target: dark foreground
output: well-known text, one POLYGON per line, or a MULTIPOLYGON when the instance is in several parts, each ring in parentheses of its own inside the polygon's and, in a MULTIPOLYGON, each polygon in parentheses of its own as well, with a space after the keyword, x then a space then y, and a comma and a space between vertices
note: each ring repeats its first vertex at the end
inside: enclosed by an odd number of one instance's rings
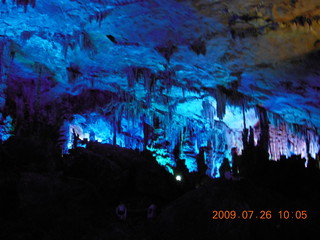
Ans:
POLYGON ((91 239, 95 240, 110 239, 231 239, 296 239, 300 237, 304 239, 314 239, 319 235, 320 211, 320 177, 318 169, 306 169, 294 164, 269 162, 254 175, 237 181, 217 179, 213 180, 196 174, 186 176, 179 182, 154 161, 148 152, 141 153, 109 145, 93 144, 86 149, 80 148, 72 151, 70 155, 62 157, 48 153, 41 145, 20 139, 12 139, 1 146, 0 175, 0 240, 35 239, 39 240, 64 239, 91 239), (126 221, 121 221, 117 218, 115 208, 122 202, 128 209, 126 221), (147 219, 147 208, 153 203, 158 207, 155 219, 147 219), (233 211, 237 213, 236 219, 225 219, 227 211, 233 211), (288 219, 281 218, 278 212, 288 210, 290 214, 288 219), (223 210, 214 220, 215 211, 223 210))

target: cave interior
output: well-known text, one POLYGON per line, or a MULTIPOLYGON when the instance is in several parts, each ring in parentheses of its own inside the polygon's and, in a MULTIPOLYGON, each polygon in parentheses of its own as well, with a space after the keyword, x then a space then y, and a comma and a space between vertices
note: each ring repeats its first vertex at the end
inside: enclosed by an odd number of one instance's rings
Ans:
POLYGON ((320 3, 316 0, 160 0, 2 0, 0 7, 0 219, 5 222, 0 228, 0 239, 210 239, 214 236, 218 239, 268 239, 280 236, 303 236, 307 239, 317 232, 317 224, 320 220, 320 96, 320 3), (126 219, 119 217, 119 206, 125 208, 126 219), (212 215, 214 211, 221 211, 216 220, 212 215), (242 213, 246 211, 254 212, 250 218, 242 213), (225 213, 236 212, 235 219, 225 213))

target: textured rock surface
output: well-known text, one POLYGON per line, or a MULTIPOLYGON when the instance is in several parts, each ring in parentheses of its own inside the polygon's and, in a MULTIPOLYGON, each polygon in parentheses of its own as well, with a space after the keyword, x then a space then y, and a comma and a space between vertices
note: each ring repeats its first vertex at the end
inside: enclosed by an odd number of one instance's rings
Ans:
POLYGON ((193 83, 186 86, 188 88, 214 87, 219 84, 227 87, 233 81, 239 81, 239 90, 247 95, 253 96, 255 101, 264 105, 270 110, 282 115, 290 122, 319 126, 319 102, 317 96, 319 89, 319 71, 318 64, 320 7, 318 1, 227 1, 163 1, 159 2, 153 1, 39 1, 18 1, 19 5, 9 1, 1 5, 1 39, 8 37, 11 41, 11 50, 16 54, 13 66, 5 71, 12 71, 16 77, 32 77, 32 66, 35 61, 48 68, 46 74, 53 74, 53 78, 60 83, 66 83, 69 64, 78 65, 81 80, 95 80, 106 85, 115 82, 122 86, 126 86, 126 80, 123 74, 123 69, 130 65, 149 68, 156 71, 162 70, 167 61, 155 50, 158 45, 167 49, 174 45, 175 49, 170 57, 170 68, 176 71, 177 81, 182 84, 185 77, 193 83), (107 35, 112 36, 113 42, 107 35))
MULTIPOLYGON (((109 119, 110 141, 122 146, 139 147, 149 145, 151 141, 166 139, 171 135, 170 151, 182 135, 195 145, 192 139, 214 129, 213 135, 220 139, 225 138, 218 132, 229 131, 233 132, 224 142, 230 147, 235 146, 241 148, 242 113, 242 107, 247 110, 247 126, 254 126, 258 121, 249 110, 256 105, 266 108, 271 123, 285 120, 292 130, 292 124, 297 124, 308 128, 295 127, 292 133, 308 135, 309 129, 314 137, 320 125, 319 95, 320 87, 319 53, 320 45, 320 4, 317 0, 229 1, 191 0, 187 1, 164 0, 160 1, 129 0, 114 1, 110 0, 92 1, 78 0, 62 1, 13 1, 7 0, 0 3, 0 66, 1 84, 0 105, 5 115, 10 115, 17 127, 16 132, 21 133, 21 122, 38 120, 54 125, 57 130, 65 120, 71 121, 73 115, 96 112, 109 119), (146 126, 151 126, 159 131, 150 135, 146 126), (225 121, 227 127, 217 124, 218 119, 225 121), (120 133, 124 136, 119 144, 120 133), (193 133, 185 133, 184 128, 193 133), (158 120, 160 125, 154 126, 158 120)), ((203 141, 196 144, 195 149, 184 150, 198 152, 198 148, 205 145, 209 137, 202 137, 203 141)), ((307 147, 303 144, 299 147, 305 152, 307 147)), ((223 149, 225 144, 220 144, 217 149, 223 149)), ((278 150, 273 155, 279 155, 278 150)))

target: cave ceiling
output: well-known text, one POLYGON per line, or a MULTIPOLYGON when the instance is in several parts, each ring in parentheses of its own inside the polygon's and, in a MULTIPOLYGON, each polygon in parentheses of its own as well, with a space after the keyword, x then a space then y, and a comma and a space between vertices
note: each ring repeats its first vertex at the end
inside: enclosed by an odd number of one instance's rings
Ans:
MULTIPOLYGON (((177 106, 196 99, 201 99, 219 86, 225 89, 234 89, 247 98, 250 104, 264 106, 268 111, 278 114, 288 122, 304 125, 314 128, 320 127, 320 66, 320 2, 316 0, 272 0, 268 1, 248 0, 230 0, 226 1, 212 0, 163 0, 159 1, 149 0, 96 0, 92 1, 80 0, 32 0, 16 1, 2 0, 0 10, 1 70, 2 86, 6 75, 16 79, 26 79, 37 78, 39 72, 35 66, 42 66, 41 75, 54 83, 45 91, 46 98, 57 98, 62 91, 76 94, 75 84, 88 86, 112 91, 121 88, 129 91, 127 67, 147 69, 153 72, 168 72, 172 75, 173 83, 170 92, 165 92, 173 103, 177 99, 177 106), (197 93, 186 95, 181 102, 182 90, 197 93), (70 84, 70 70, 74 75, 75 83, 70 84), (6 57, 5 51, 9 52, 6 57)), ((143 98, 145 93, 143 88, 136 84, 134 94, 138 100, 143 98)), ((165 111, 160 101, 155 101, 154 108, 165 111)), ((196 114, 199 110, 194 110, 194 117, 202 118, 196 114)))

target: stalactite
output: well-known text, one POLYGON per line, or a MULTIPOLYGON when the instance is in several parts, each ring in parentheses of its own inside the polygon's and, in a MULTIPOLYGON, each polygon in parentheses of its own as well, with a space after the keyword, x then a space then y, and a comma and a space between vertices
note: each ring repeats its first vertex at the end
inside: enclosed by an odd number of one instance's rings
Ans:
POLYGON ((146 149, 148 145, 151 131, 151 127, 148 123, 147 125, 146 118, 144 115, 142 119, 144 139, 143 144, 143 149, 146 149))
POLYGON ((281 125, 284 121, 279 114, 273 113, 274 112, 267 111, 267 115, 268 119, 272 125, 273 125, 277 127, 281 125))
POLYGON ((24 6, 24 11, 27 12, 27 8, 29 4, 32 8, 34 8, 36 4, 36 0, 13 0, 14 4, 16 2, 17 5, 21 5, 24 6))
POLYGON ((307 132, 305 140, 306 144, 306 152, 308 156, 310 152, 310 136, 307 132))
POLYGON ((202 54, 203 55, 205 56, 206 54, 207 48, 206 50, 206 45, 205 41, 201 40, 202 39, 199 39, 195 40, 192 44, 191 42, 190 49, 193 51, 198 55, 202 54))
POLYGON ((11 73, 11 67, 14 60, 15 52, 13 48, 13 43, 8 37, 4 36, 0 36, 0 109, 2 110, 3 106, 4 107, 7 100, 7 90, 10 83, 9 81, 11 73))
POLYGON ((252 127, 250 125, 249 136, 249 143, 248 141, 249 147, 253 148, 254 146, 254 131, 252 127))
POLYGON ((78 67, 76 64, 72 63, 70 63, 70 66, 65 69, 67 69, 68 77, 68 82, 71 83, 75 83, 77 80, 82 74, 80 71, 79 65, 78 67))
POLYGON ((245 112, 245 108, 243 104, 242 109, 243 117, 243 121, 244 129, 246 129, 246 123, 245 112))
POLYGON ((123 117, 124 105, 122 104, 116 108, 114 113, 115 117, 115 120, 117 124, 118 133, 122 132, 121 131, 121 121, 123 117))
POLYGON ((5 82, 6 79, 8 74, 8 71, 12 62, 14 58, 14 52, 12 48, 12 44, 11 40, 6 37, 1 37, 0 35, 0 81, 5 82))
POLYGON ((291 128, 287 126, 291 124, 282 123, 277 126, 271 124, 269 129, 270 141, 270 155, 273 160, 279 160, 282 154, 288 157, 292 154, 300 154, 307 159, 307 152, 311 152, 314 157, 317 150, 310 150, 313 149, 318 149, 317 147, 313 148, 313 143, 314 141, 312 137, 311 130, 303 133, 299 132, 300 133, 294 132, 300 127, 293 127, 291 128), (308 149, 308 144, 310 148, 308 149))
POLYGON ((281 143, 282 148, 281 155, 288 156, 288 152, 287 145, 288 136, 287 129, 285 124, 282 124, 281 139, 282 142, 281 143))
POLYGON ((138 80, 138 68, 133 66, 130 66, 126 68, 125 67, 124 72, 125 72, 127 76, 128 86, 130 89, 135 87, 135 85, 138 80))
POLYGON ((89 16, 89 21, 91 24, 92 20, 96 20, 97 24, 98 22, 100 27, 102 22, 112 11, 111 9, 107 9, 109 10, 99 11, 95 12, 94 14, 89 16))
POLYGON ((81 45, 82 49, 87 50, 92 50, 94 49, 94 45, 89 34, 85 31, 82 31, 81 38, 81 45))
MULTIPOLYGON (((78 42, 80 37, 80 33, 75 31, 74 36, 73 36, 69 34, 64 34, 55 32, 51 37, 46 33, 41 32, 36 34, 39 36, 40 36, 45 39, 49 39, 55 43, 55 42, 60 43, 62 47, 61 51, 64 57, 66 58, 69 46, 73 46, 76 44, 74 40, 76 38, 78 42)), ((29 33, 25 32, 20 36, 28 39, 29 35, 35 34, 33 32, 29 33)))
POLYGON ((155 51, 156 50, 166 59, 169 64, 170 62, 170 60, 172 56, 176 51, 177 53, 178 48, 169 41, 169 42, 163 45, 162 45, 155 47, 155 51))
POLYGON ((174 71, 169 69, 166 70, 158 72, 157 79, 160 79, 162 83, 167 91, 168 94, 173 86, 178 86, 178 84, 175 78, 176 76, 174 71))
POLYGON ((215 109, 212 105, 208 99, 206 99, 202 102, 203 113, 204 119, 208 122, 209 122, 210 125, 213 129, 214 125, 214 118, 216 113, 215 109))
POLYGON ((225 114, 226 108, 226 102, 227 98, 225 93, 224 92, 222 88, 218 87, 216 92, 216 96, 217 108, 216 106, 217 111, 217 115, 220 120, 222 120, 225 114))
POLYGON ((152 80, 153 82, 155 77, 151 70, 147 68, 144 68, 140 70, 141 72, 142 77, 144 81, 144 88, 149 92, 151 91, 152 85, 152 83, 153 85, 152 80))
POLYGON ((261 133, 260 132, 260 137, 258 145, 266 152, 268 152, 269 144, 269 123, 266 109, 261 107, 258 107, 259 116, 261 133))

